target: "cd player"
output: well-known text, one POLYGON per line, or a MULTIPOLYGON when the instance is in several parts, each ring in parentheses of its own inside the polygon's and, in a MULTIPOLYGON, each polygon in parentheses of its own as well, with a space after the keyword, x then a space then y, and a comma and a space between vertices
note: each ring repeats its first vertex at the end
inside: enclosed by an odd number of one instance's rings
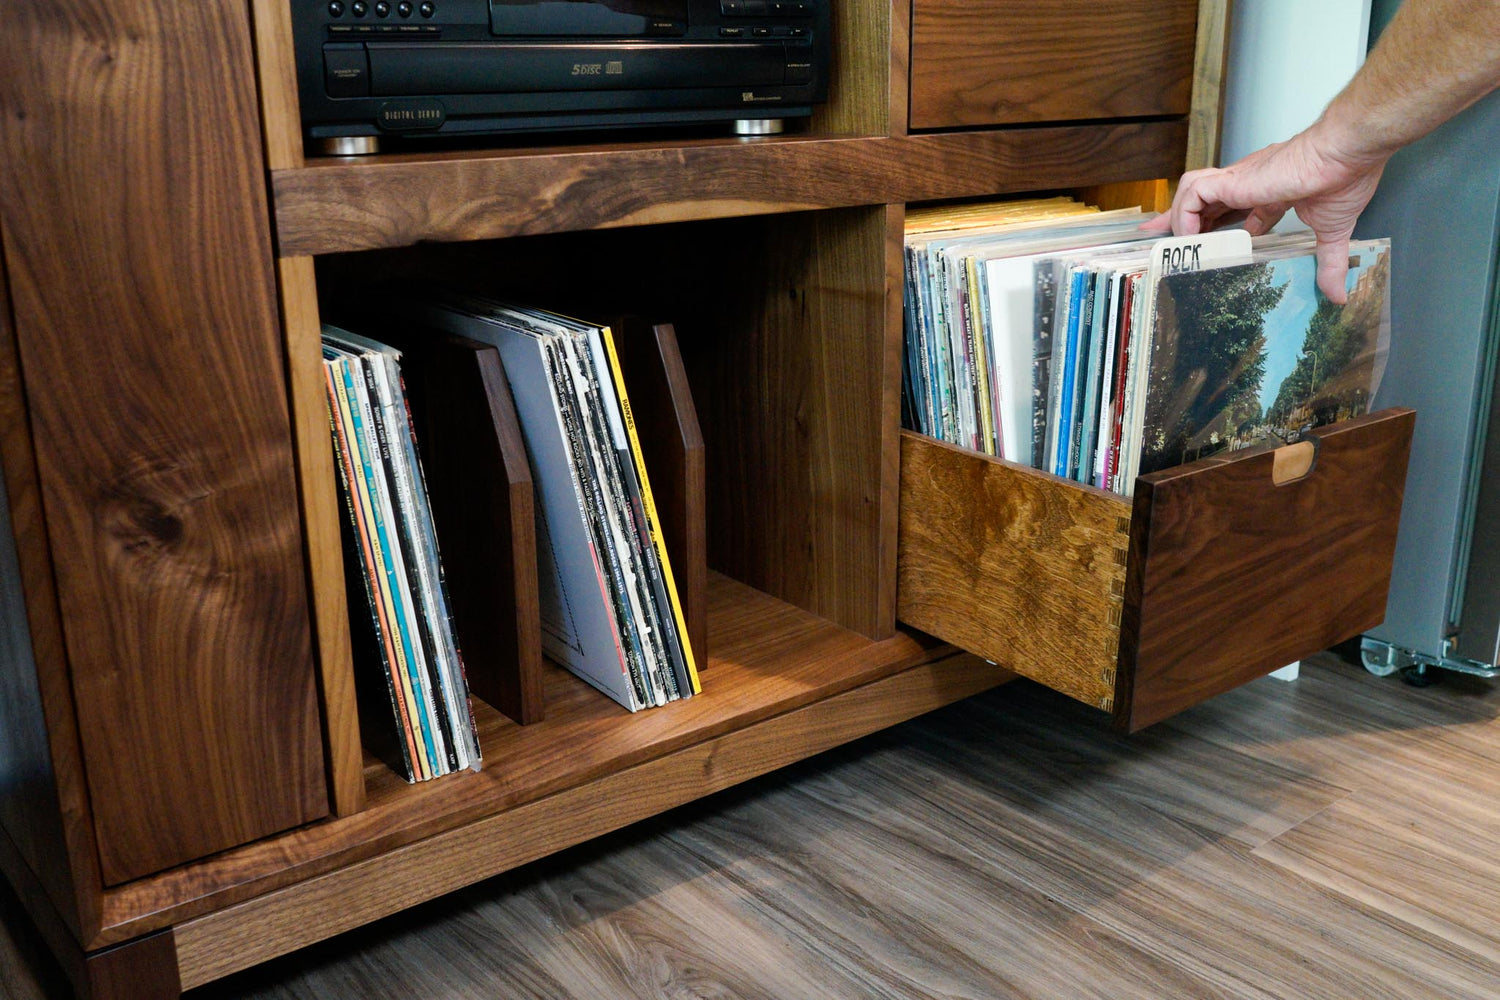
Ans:
POLYGON ((613 128, 716 121, 733 122, 740 133, 778 132, 784 119, 810 115, 814 105, 826 99, 829 52, 828 0, 295 0, 293 18, 302 120, 309 139, 326 152, 371 151, 379 137, 422 137, 583 128, 613 128))

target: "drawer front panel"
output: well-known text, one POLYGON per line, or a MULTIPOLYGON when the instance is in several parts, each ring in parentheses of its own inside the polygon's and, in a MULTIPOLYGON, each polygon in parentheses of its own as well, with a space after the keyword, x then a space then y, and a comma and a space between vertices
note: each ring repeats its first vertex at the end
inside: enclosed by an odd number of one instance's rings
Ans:
POLYGON ((903 430, 898 555, 897 617, 904 622, 1095 707, 1110 711, 1115 697, 1116 661, 1124 591, 1130 508, 1125 499, 1069 483, 1038 471, 984 456, 903 430))
POLYGON ((1182 115, 1188 113, 1191 97, 1198 0, 1119 0, 1106 4, 1080 0, 915 0, 912 20, 910 128, 947 128, 1141 116, 1182 115))
POLYGON ((1415 415, 1411 410, 1389 410, 1310 432, 1316 448, 1311 468, 1302 477, 1276 485, 1277 452, 1265 451, 1238 458, 1213 458, 1141 478, 1136 489, 1125 617, 1122 629, 1117 722, 1133 731, 1214 695, 1375 627, 1383 620, 1415 415))

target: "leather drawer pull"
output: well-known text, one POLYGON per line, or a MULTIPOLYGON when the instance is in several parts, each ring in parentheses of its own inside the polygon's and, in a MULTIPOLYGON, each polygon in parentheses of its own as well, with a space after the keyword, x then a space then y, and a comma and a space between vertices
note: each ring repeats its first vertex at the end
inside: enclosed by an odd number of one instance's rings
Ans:
POLYGON ((1273 484, 1279 486, 1299 480, 1310 474, 1316 461, 1317 449, 1315 440, 1306 440, 1278 448, 1274 453, 1272 471, 1273 484))

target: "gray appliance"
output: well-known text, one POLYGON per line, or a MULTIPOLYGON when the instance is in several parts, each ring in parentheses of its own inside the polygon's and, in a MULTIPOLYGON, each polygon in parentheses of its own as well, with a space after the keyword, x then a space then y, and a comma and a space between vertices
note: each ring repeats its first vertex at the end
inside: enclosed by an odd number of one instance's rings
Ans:
MULTIPOLYGON (((1392 340, 1387 368, 1374 405, 1415 407, 1417 418, 1385 623, 1362 641, 1365 667, 1382 676, 1400 670, 1416 683, 1433 677, 1435 667, 1496 677, 1500 660, 1500 406, 1494 406, 1500 333, 1500 252, 1500 93, 1494 93, 1392 159, 1355 235, 1392 237, 1392 340)), ((1372 37, 1386 24, 1398 3, 1376 1, 1372 16, 1372 37)))

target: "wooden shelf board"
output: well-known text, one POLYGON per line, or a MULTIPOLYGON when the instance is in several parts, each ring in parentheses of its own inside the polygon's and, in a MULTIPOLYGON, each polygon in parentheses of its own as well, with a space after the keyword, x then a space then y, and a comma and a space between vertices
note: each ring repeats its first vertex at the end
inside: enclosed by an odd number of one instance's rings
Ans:
POLYGON ((709 574, 709 662, 703 670, 704 693, 692 699, 632 715, 556 666, 546 670, 546 719, 521 728, 482 703, 475 703, 486 765, 482 772, 451 775, 418 785, 407 785, 382 765, 369 762, 366 810, 358 814, 317 823, 105 892, 103 929, 90 948, 111 944, 325 874, 457 828, 584 785, 919 666, 950 652, 947 647, 903 633, 876 643, 730 579, 709 574))
POLYGON ((183 986, 197 986, 457 889, 998 685, 1014 677, 1002 668, 964 653, 911 667, 810 704, 547 797, 205 915, 172 928, 183 986))
POLYGON ((1185 159, 1187 120, 1175 118, 901 136, 795 136, 753 140, 714 139, 679 142, 407 154, 317 160, 271 173, 280 255, 331 253, 408 245, 424 241, 459 241, 577 230, 982 195, 1034 189, 1074 187, 1177 175, 1185 159))

